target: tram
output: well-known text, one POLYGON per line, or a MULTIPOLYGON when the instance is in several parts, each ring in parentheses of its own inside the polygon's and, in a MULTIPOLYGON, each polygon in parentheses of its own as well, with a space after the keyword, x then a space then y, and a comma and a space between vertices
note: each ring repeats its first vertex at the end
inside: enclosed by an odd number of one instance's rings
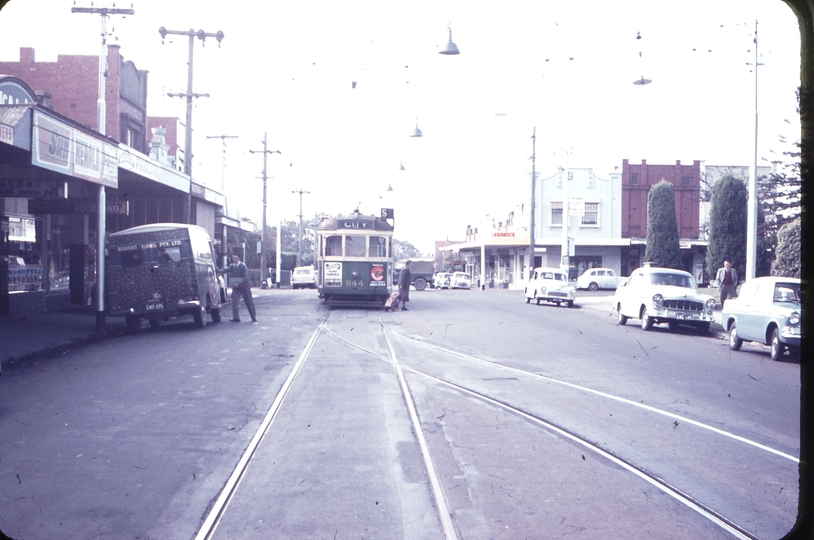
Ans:
POLYGON ((323 220, 317 227, 317 284, 319 296, 328 306, 382 306, 390 295, 392 286, 393 248, 393 226, 380 216, 360 214, 358 210, 348 215, 341 215, 323 220))

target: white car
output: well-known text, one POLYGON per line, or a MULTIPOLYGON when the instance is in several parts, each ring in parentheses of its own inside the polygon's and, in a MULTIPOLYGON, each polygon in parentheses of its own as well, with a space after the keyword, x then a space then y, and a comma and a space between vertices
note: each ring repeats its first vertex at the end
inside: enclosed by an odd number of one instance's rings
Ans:
POLYGON ((651 330, 654 324, 667 323, 671 330, 676 330, 680 324, 692 326, 701 334, 707 333, 713 320, 713 310, 716 302, 712 296, 700 294, 697 290, 695 279, 687 272, 674 269, 645 266, 635 270, 630 277, 618 286, 612 301, 612 308, 617 311, 617 323, 624 326, 629 318, 637 318, 641 320, 641 328, 646 331, 651 330))
POLYGON ((316 274, 314 268, 311 266, 303 266, 299 267, 295 267, 291 275, 291 283, 293 289, 302 288, 316 288, 316 274))
POLYGON ((464 272, 453 272, 450 281, 450 289, 471 289, 472 283, 470 276, 464 272))
POLYGON ((434 275, 434 280, 433 287, 437 289, 449 289, 452 277, 452 273, 446 272, 439 272, 434 275))
POLYGON ((595 291, 599 289, 616 289, 620 283, 622 279, 613 269, 605 268, 591 268, 586 270, 577 278, 577 289, 587 289, 591 291, 595 291))
POLYGON ((538 305, 543 301, 554 303, 558 306, 564 302, 569 308, 573 307, 575 296, 575 288, 569 284, 566 273, 557 268, 547 268, 539 267, 534 269, 525 288, 525 293, 526 303, 530 303, 534 299, 538 305))

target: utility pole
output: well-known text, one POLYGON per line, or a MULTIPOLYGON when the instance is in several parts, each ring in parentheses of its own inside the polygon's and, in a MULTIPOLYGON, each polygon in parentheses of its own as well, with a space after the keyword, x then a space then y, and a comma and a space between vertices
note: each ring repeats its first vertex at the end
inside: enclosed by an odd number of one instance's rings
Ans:
MULTIPOLYGON (((262 220, 261 243, 261 282, 265 283, 267 277, 266 248, 266 220, 267 198, 267 155, 275 153, 282 154, 280 150, 267 151, 267 133, 264 133, 263 146, 263 151, 248 150, 251 153, 263 153, 263 201, 262 220)), ((279 281, 279 274, 277 278, 279 281)))
POLYGON ((524 277, 528 279, 533 271, 535 263, 535 218, 536 196, 536 125, 533 130, 532 141, 532 153, 531 158, 532 164, 531 187, 530 222, 530 228, 529 232, 530 242, 530 251, 528 267, 528 274, 524 277))
POLYGON ((167 35, 187 35, 189 39, 188 76, 186 93, 168 93, 168 97, 185 97, 187 102, 186 110, 184 172, 189 178, 190 186, 185 213, 185 223, 192 223, 192 99, 200 97, 209 97, 209 94, 196 94, 192 92, 193 78, 193 60, 194 38, 198 37, 204 45, 206 37, 215 37, 220 45, 225 33, 221 31, 214 33, 207 33, 202 30, 195 31, 191 29, 187 31, 166 30, 163 26, 159 30, 163 42, 167 35))
POLYGON ((293 190, 292 193, 299 194, 299 241, 298 254, 297 265, 300 266, 302 265, 302 249, 303 227, 302 202, 302 194, 310 194, 310 192, 301 188, 297 190, 293 190))
POLYGON ((757 169, 758 153, 758 66, 763 64, 759 63, 758 48, 758 21, 755 21, 755 35, 754 39, 755 49, 755 60, 754 64, 755 78, 755 124, 754 147, 754 164, 749 178, 747 214, 747 237, 745 279, 748 280, 754 278, 756 274, 757 244, 757 213, 758 209, 757 192, 757 177, 758 173, 757 169))
POLYGON ((215 136, 208 136, 205 138, 210 139, 218 138, 222 139, 222 183, 221 187, 222 193, 225 193, 225 177, 226 155, 226 146, 225 139, 230 138, 238 138, 238 136, 220 135, 215 136))
MULTIPOLYGON (((106 20, 109 15, 134 15, 134 10, 118 8, 72 7, 72 13, 101 14, 101 44, 99 60, 98 91, 97 107, 98 119, 98 132, 104 136, 106 132, 106 116, 105 79, 107 72, 107 48, 106 43, 107 37, 106 20)), ((104 284, 105 279, 104 266, 104 253, 106 230, 106 196, 104 184, 100 184, 98 191, 97 214, 96 287, 96 331, 103 334, 105 330, 104 284)))

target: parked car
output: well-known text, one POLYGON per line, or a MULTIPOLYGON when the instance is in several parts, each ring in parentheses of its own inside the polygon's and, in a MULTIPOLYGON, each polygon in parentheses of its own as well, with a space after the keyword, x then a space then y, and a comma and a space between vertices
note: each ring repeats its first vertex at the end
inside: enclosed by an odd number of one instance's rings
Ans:
POLYGON ((569 284, 566 273, 559 269, 538 267, 534 269, 525 288, 526 303, 530 303, 533 298, 539 306, 541 301, 545 301, 557 304, 565 303, 570 309, 573 305, 575 300, 575 288, 569 284))
POLYGON ((450 282, 452 277, 452 273, 446 272, 439 272, 434 275, 434 281, 433 286, 437 289, 450 289, 450 282))
POLYGON ((576 289, 587 289, 591 291, 595 291, 599 289, 616 289, 622 279, 613 269, 605 268, 591 268, 586 270, 578 277, 576 289))
POLYGON ((293 269, 291 276, 292 289, 305 288, 311 288, 313 289, 317 287, 316 280, 316 272, 312 266, 300 266, 293 269))
POLYGON ((713 320, 714 298, 708 295, 700 294, 693 276, 687 272, 675 269, 645 266, 635 270, 628 279, 624 280, 617 288, 612 301, 612 308, 617 311, 617 323, 624 326, 629 318, 637 318, 641 320, 641 328, 646 331, 651 330, 654 324, 667 323, 671 330, 676 330, 681 325, 691 325, 701 334, 707 333, 713 320))
POLYGON ((470 275, 464 272, 453 272, 450 281, 450 285, 449 285, 451 289, 471 289, 472 283, 470 275))
POLYGON ((801 279, 774 277, 758 277, 742 283, 737 297, 727 299, 721 313, 721 324, 729 334, 729 345, 732 350, 740 350, 743 341, 753 341, 769 345, 771 358, 779 361, 787 348, 791 356, 799 357, 801 334, 801 279))

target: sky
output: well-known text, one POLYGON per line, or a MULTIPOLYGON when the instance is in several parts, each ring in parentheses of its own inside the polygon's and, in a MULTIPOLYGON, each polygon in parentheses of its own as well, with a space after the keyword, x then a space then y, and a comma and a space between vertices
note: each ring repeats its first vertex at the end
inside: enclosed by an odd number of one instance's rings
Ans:
MULTIPOLYGON (((261 222, 263 153, 264 134, 273 153, 267 156, 267 222, 298 219, 301 203, 303 217, 395 208, 395 237, 431 254, 436 240, 464 240, 467 225, 480 226, 488 215, 500 222, 530 198, 532 134, 536 132, 534 164, 541 178, 552 176, 558 167, 592 168, 598 177, 607 178, 622 162, 664 164, 701 160, 710 165, 751 165, 755 158, 755 89, 757 80, 758 163, 783 158, 780 137, 796 142, 800 132, 795 93, 799 83, 800 49, 798 24, 791 10, 780 0, 685 0, 668 3, 649 0, 515 1, 412 0, 408 2, 271 0, 264 2, 196 0, 134 0, 135 16, 112 16, 106 25, 123 57, 148 72, 148 115, 185 118, 186 100, 165 95, 187 91, 188 36, 167 36, 163 43, 157 29, 223 31, 224 41, 194 39, 192 92, 211 95, 194 100, 192 178, 228 195, 228 213, 261 222), (451 35, 461 54, 440 55, 451 35), (759 52, 757 78, 754 73, 756 20, 759 52), (225 167, 222 135, 237 136, 226 140, 225 167), (409 137, 418 125, 424 137, 409 137), (632 83, 643 78, 653 81, 645 86, 632 83)), ((90 7, 91 0, 10 0, 0 12, 0 61, 18 61, 20 47, 35 47, 37 61, 55 61, 59 54, 99 55, 101 16, 71 13, 71 6, 90 7)), ((95 0, 95 7, 113 7, 113 1, 95 0)))

